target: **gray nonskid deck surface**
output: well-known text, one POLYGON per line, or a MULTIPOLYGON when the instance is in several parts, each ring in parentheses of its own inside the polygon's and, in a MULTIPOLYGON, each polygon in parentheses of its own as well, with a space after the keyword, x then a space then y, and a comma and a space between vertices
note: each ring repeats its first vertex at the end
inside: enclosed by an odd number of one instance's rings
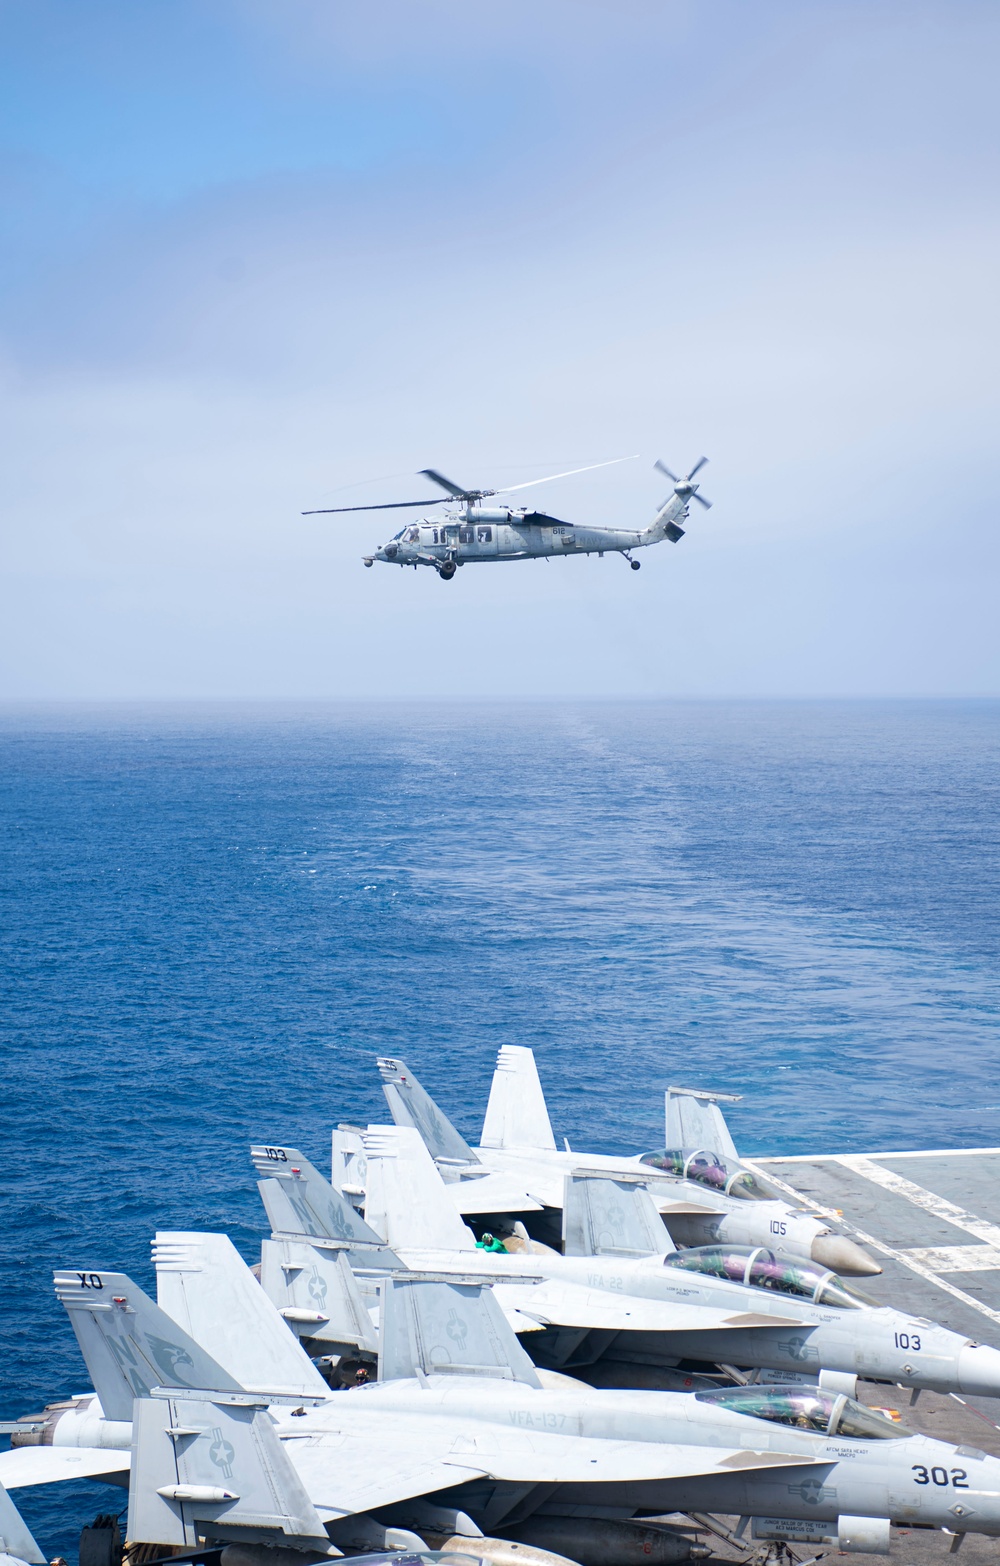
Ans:
POLYGON ((929 1316, 971 1337, 1000 1346, 1000 1148, 967 1152, 937 1151, 917 1154, 883 1153, 759 1159, 752 1163, 804 1201, 835 1216, 845 1229, 869 1243, 883 1267, 883 1276, 863 1281, 865 1289, 878 1298, 929 1316))

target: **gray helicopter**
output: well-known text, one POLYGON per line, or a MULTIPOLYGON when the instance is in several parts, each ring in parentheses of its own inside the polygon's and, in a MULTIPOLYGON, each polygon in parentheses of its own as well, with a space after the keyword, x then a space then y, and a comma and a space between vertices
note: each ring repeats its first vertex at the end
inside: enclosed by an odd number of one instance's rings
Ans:
POLYGON ((400 529, 391 539, 363 559, 367 568, 377 560, 402 566, 432 566, 443 580, 450 580, 464 563, 558 557, 576 554, 620 553, 636 571, 641 567, 630 552, 668 539, 676 544, 683 536, 692 498, 707 510, 711 505, 692 480, 709 459, 702 456, 682 480, 658 460, 653 466, 675 486, 647 528, 630 530, 579 526, 535 509, 482 504, 491 498, 634 458, 622 458, 550 476, 503 490, 464 489, 433 468, 420 473, 447 492, 445 499, 317 509, 301 513, 309 515, 453 505, 457 508, 442 518, 422 517, 400 529))

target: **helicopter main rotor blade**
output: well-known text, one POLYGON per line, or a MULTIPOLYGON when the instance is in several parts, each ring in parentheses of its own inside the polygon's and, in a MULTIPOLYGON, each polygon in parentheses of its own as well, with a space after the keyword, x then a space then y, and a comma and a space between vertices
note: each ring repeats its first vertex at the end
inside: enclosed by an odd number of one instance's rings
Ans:
POLYGON ((654 464, 654 468, 663 474, 675 484, 680 483, 680 479, 664 464, 662 460, 657 460, 654 464))
POLYGON ((709 460, 706 456, 701 456, 686 476, 686 481, 690 481, 695 475, 709 460))
POLYGON ((636 460, 639 454, 635 454, 625 457, 587 466, 548 476, 514 486, 510 486, 494 493, 510 493, 545 482, 549 482, 556 479, 600 468, 629 460, 636 460))
MULTIPOLYGON (((430 469, 420 470, 421 474, 448 492, 451 497, 463 499, 469 498, 471 492, 455 484, 436 470, 430 469)), ((477 497, 481 492, 475 492, 477 497)))
MULTIPOLYGON (((329 508, 317 508, 299 513, 303 515, 330 514, 348 512, 406 508, 424 508, 440 504, 447 504, 455 497, 449 496, 441 498, 434 498, 410 502, 384 503, 385 504, 329 508)), ((463 495, 459 498, 467 498, 463 495)))
POLYGON ((711 509, 712 505, 712 502, 704 497, 699 493, 696 490, 691 497, 706 509, 711 509))

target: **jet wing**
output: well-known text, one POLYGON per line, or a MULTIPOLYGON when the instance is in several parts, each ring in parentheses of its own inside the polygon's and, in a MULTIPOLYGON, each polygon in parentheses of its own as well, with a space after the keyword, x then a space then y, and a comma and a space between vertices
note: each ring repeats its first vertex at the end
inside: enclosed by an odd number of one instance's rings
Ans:
POLYGON ((428 1420, 392 1416, 391 1426, 386 1420, 368 1430, 350 1429, 282 1440, 284 1446, 320 1515, 352 1515, 456 1485, 489 1472, 474 1455, 450 1457, 448 1451, 453 1434, 450 1430, 437 1442, 429 1438, 428 1420))
POLYGON ((543 1203, 528 1193, 516 1178, 503 1173, 489 1173, 448 1183, 447 1189, 461 1214, 500 1213, 542 1210, 543 1203))
POLYGON ((548 1280, 538 1285, 495 1283, 494 1291, 509 1320, 512 1312, 531 1318, 543 1326, 605 1329, 640 1332, 702 1332, 774 1327, 786 1330, 794 1326, 801 1327, 801 1321, 761 1312, 728 1312, 698 1305, 685 1305, 563 1283, 557 1280, 548 1280))
POLYGON ((45 1446, 16 1448, 0 1453, 0 1482, 6 1489, 128 1473, 131 1459, 130 1450, 45 1446))
POLYGON ((660 1481, 758 1469, 794 1466, 829 1467, 829 1457, 822 1461, 805 1456, 719 1447, 674 1445, 658 1442, 619 1441, 553 1434, 488 1432, 460 1437, 454 1444, 452 1461, 474 1461, 493 1479, 514 1483, 597 1484, 660 1481))
MULTIPOLYGON (((490 1169, 490 1177, 507 1181, 523 1194, 527 1194, 531 1203, 538 1207, 548 1207, 561 1208, 563 1204, 565 1170, 560 1163, 548 1165, 543 1157, 520 1156, 504 1152, 503 1157, 503 1167, 490 1169)), ((480 1152, 485 1164, 490 1159, 492 1150, 482 1148, 480 1152)))
POLYGON ((674 1199, 669 1194, 657 1193, 656 1189, 651 1185, 650 1190, 659 1213, 664 1217, 675 1216, 718 1216, 720 1208, 699 1204, 692 1201, 674 1199))
POLYGON ((717 1447, 676 1446, 658 1442, 612 1441, 523 1430, 501 1431, 485 1427, 458 1434, 450 1421, 394 1414, 391 1421, 349 1423, 353 1428, 285 1439, 283 1443, 316 1508, 324 1515, 345 1515, 365 1511, 483 1477, 519 1484, 598 1484, 655 1481, 778 1467, 825 1466, 811 1457, 717 1447))

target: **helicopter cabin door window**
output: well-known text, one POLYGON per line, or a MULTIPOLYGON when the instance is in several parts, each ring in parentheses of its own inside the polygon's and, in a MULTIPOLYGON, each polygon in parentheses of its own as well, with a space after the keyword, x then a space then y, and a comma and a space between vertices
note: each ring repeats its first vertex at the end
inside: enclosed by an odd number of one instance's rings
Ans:
POLYGON ((498 529, 491 525, 480 523, 470 530, 474 540, 474 555, 478 558, 489 558, 496 557, 498 550, 498 529))

